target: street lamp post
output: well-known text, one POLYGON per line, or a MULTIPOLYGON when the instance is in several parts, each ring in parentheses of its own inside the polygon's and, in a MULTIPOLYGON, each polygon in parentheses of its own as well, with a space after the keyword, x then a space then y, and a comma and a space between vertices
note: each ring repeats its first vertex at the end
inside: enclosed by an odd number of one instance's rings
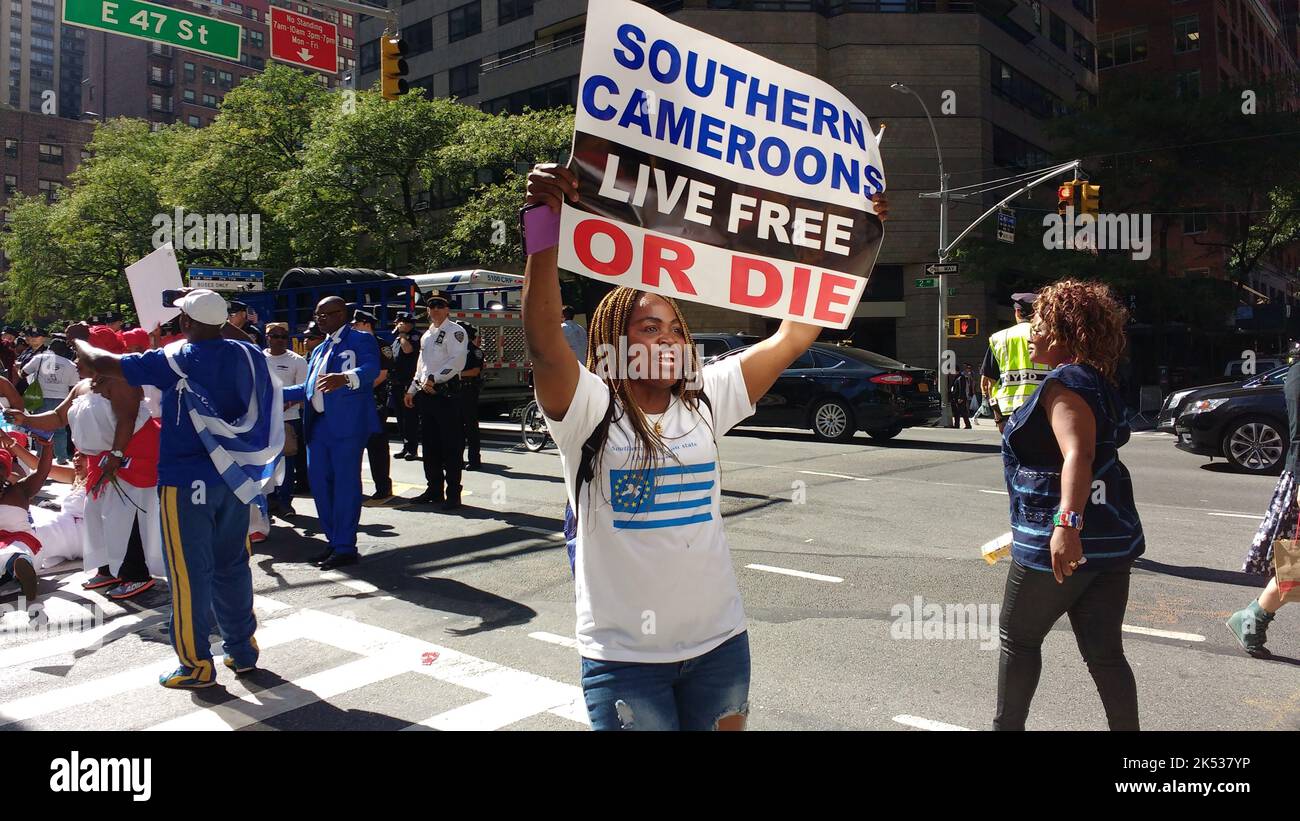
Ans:
MULTIPOLYGON (((945 172, 939 142, 932 118, 923 99, 905 84, 893 82, 891 89, 915 97, 923 109, 933 137, 937 155, 940 187, 938 197, 940 201, 938 263, 945 263, 948 252, 948 176, 945 172)), ((951 424, 951 409, 947 395, 947 375, 945 371, 945 362, 947 295, 944 274, 940 273, 937 277, 938 296, 937 373, 937 383, 941 404, 941 424, 947 426, 951 424)))

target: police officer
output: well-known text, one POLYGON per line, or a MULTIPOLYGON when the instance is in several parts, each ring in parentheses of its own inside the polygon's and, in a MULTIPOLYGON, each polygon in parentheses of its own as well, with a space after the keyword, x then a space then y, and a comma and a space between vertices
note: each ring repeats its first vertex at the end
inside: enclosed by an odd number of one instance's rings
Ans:
POLYGON ((460 508, 463 436, 460 374, 467 361, 468 335, 462 327, 449 319, 450 300, 444 292, 429 293, 424 303, 428 311, 430 326, 420 340, 420 356, 414 380, 408 388, 404 401, 407 407, 419 409, 421 419, 425 474, 428 485, 426 491, 412 500, 414 504, 441 503, 445 510, 460 508))
POLYGON ((1048 368, 1031 362, 1028 350, 1029 329, 1033 303, 1038 296, 1033 291, 1012 294, 1012 300, 1016 324, 992 335, 982 368, 981 384, 989 401, 995 422, 1001 432, 1006 418, 1022 405, 1038 388, 1048 368))
POLYGON ((467 449, 467 458, 464 469, 477 471, 482 469, 478 407, 479 396, 483 381, 482 370, 484 359, 482 352, 477 343, 477 329, 471 325, 465 325, 469 343, 465 367, 461 372, 462 390, 461 394, 464 437, 467 449))
POLYGON ((414 316, 407 312, 398 312, 395 319, 394 340, 391 351, 394 361, 393 369, 390 373, 392 405, 397 417, 403 448, 393 457, 413 461, 418 458, 420 435, 419 413, 416 409, 407 407, 403 398, 414 379, 419 360, 420 339, 415 330, 414 316))

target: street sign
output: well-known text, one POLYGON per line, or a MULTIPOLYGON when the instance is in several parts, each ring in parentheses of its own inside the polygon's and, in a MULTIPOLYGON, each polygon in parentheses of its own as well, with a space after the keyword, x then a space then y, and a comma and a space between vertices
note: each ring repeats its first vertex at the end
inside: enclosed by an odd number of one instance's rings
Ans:
POLYGON ((139 0, 63 0, 63 21, 68 24, 170 45, 182 49, 239 62, 241 53, 242 27, 225 21, 139 0))
POLYGON ((299 66, 334 73, 338 71, 338 42, 337 25, 278 7, 271 7, 270 12, 270 52, 273 59, 299 66))
POLYGON ((933 263, 927 265, 925 270, 928 275, 933 276, 943 274, 957 274, 960 266, 956 263, 933 263))
POLYGON ((947 297, 953 297, 957 296, 958 289, 954 287, 947 288, 947 297))
POLYGON ((264 291, 264 274, 263 270, 191 267, 187 269, 189 288, 202 288, 215 291, 264 291))
POLYGON ((998 218, 997 239, 1000 241, 1014 244, 1015 240, 1016 217, 1014 209, 1003 207, 998 210, 998 218))
POLYGON ((933 278, 914 279, 914 286, 917 288, 933 288, 937 287, 937 281, 933 278))

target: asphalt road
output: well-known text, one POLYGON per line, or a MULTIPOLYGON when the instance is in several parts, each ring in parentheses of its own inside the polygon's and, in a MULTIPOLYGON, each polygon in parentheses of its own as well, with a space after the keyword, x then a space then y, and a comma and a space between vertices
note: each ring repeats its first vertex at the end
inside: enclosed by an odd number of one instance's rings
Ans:
MULTIPOLYGON (((585 729, 573 632, 572 580, 559 531, 563 500, 556 452, 528 453, 500 434, 485 443, 485 471, 465 474, 467 509, 453 516, 428 507, 364 509, 360 565, 325 575, 303 562, 320 549, 309 498, 256 549, 254 568, 263 670, 240 680, 222 668, 219 686, 199 693, 163 691, 155 677, 174 666, 165 630, 168 596, 163 588, 122 607, 80 590, 81 568, 66 565, 42 578, 41 596, 49 622, 93 629, 32 629, 25 613, 6 613, 0 624, 0 724, 11 729, 278 728, 585 729)), ((799 432, 741 430, 722 440, 724 517, 749 621, 753 656, 750 729, 984 729, 993 717, 997 669, 996 622, 1008 565, 986 566, 977 552, 983 542, 1009 529, 997 434, 988 424, 973 431, 914 429, 883 445, 861 436, 848 444, 825 444, 799 432), (936 638, 932 604, 964 617, 936 638)), ((1271 629, 1272 662, 1252 659, 1239 652, 1222 621, 1256 595, 1261 580, 1238 572, 1275 480, 1234 474, 1174 449, 1171 437, 1144 432, 1120 452, 1133 472, 1149 549, 1134 571, 1127 617, 1126 649, 1138 680, 1143 726, 1148 729, 1300 729, 1298 612, 1283 611, 1271 629)), ((1030 718, 1030 729, 1103 729, 1102 707, 1064 619, 1044 643, 1044 672, 1030 718)), ((424 489, 418 462, 395 462, 396 490, 409 498, 424 489)), ((14 605, 16 593, 5 590, 0 604, 14 605)))

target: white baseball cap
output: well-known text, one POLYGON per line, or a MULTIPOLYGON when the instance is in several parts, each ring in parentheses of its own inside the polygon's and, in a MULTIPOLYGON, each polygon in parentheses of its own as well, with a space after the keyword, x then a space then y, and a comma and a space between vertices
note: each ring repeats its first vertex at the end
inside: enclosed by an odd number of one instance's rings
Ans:
POLYGON ((224 324, 228 317, 228 310, 226 300, 214 291, 203 289, 198 289, 191 292, 173 304, 193 320, 202 324, 219 326, 224 324))

